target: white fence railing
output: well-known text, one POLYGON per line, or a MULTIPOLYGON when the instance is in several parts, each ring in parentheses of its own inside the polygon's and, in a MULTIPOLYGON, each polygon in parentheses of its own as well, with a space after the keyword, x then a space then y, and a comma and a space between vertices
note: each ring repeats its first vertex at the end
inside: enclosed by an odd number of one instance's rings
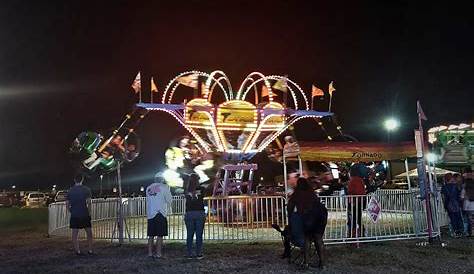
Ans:
MULTIPOLYGON (((380 190, 369 195, 359 196, 323 196, 319 198, 327 205, 329 216, 324 238, 326 243, 344 243, 389 240, 423 237, 427 237, 427 225, 424 202, 418 199, 415 192, 403 190, 380 190), (366 206, 371 197, 375 197, 380 204, 381 214, 376 223, 372 222, 367 213, 366 206)), ((204 234, 204 240, 244 240, 248 241, 279 240, 281 236, 270 226, 275 223, 283 227, 287 222, 286 204, 284 196, 231 196, 227 197, 206 197, 206 212, 207 216, 204 234)), ((93 199, 90 211, 93 224, 94 237, 100 239, 118 239, 117 221, 120 204, 123 208, 125 224, 125 238, 132 239, 146 239, 147 222, 146 217, 146 200, 142 197, 137 198, 125 198, 120 202, 118 198, 106 199, 93 199)), ((186 239, 186 228, 184 223, 185 199, 181 196, 175 196, 169 209, 168 222, 168 239, 182 241, 186 239)), ((64 202, 49 205, 49 235, 69 235, 69 215, 64 202)), ((447 224, 445 213, 440 200, 434 198, 432 202, 433 216, 433 231, 435 236, 439 234, 439 227, 447 224)))

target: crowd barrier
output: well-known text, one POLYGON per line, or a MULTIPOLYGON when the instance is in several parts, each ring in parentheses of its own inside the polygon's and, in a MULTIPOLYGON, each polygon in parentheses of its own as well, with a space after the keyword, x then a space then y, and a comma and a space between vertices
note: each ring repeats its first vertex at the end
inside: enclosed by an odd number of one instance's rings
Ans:
MULTIPOLYGON (((324 237, 325 243, 330 244, 381 241, 428 237, 428 230, 425 202, 420 200, 417 196, 417 192, 404 190, 379 190, 368 195, 352 196, 347 195, 339 196, 320 196, 321 201, 326 205, 328 212, 328 222, 324 237), (380 209, 377 221, 373 221, 367 209, 371 199, 375 199, 380 209)), ((203 236, 205 240, 213 241, 218 240, 266 241, 281 240, 278 232, 271 228, 271 224, 277 224, 282 227, 287 224, 287 217, 285 196, 231 196, 227 197, 205 197, 206 222, 203 236)), ((98 239, 106 239, 113 240, 119 238, 118 219, 119 206, 122 206, 124 223, 124 238, 131 240, 146 239, 147 222, 146 217, 146 200, 143 196, 135 198, 123 198, 93 199, 90 210, 94 237, 98 239)), ((186 237, 186 229, 184 221, 185 205, 185 200, 183 196, 174 196, 169 208, 168 223, 168 240, 184 241, 186 237)), ((69 223, 69 213, 64 202, 49 204, 49 235, 56 236, 70 236, 69 223)), ((431 200, 433 236, 438 236, 440 232, 440 227, 446 225, 448 220, 438 194, 431 200)))

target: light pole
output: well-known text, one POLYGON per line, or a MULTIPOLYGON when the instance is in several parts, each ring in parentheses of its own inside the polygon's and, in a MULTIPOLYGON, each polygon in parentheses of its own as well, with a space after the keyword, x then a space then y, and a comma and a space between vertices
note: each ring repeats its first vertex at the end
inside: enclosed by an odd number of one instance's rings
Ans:
POLYGON ((103 198, 102 195, 102 188, 103 178, 103 174, 102 174, 98 177, 100 177, 100 192, 99 196, 102 198, 103 198))
MULTIPOLYGON (((400 124, 398 120, 392 117, 388 118, 384 121, 384 126, 387 131, 387 142, 389 143, 392 141, 390 140, 391 134, 392 132, 397 130, 399 128, 400 124)), ((391 171, 390 161, 387 161, 387 177, 391 180, 392 180, 392 176, 391 171)))

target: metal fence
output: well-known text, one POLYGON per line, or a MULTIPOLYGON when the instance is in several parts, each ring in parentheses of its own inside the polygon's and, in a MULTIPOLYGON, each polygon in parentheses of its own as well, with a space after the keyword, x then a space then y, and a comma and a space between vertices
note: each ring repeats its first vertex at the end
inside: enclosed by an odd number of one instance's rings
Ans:
MULTIPOLYGON (((329 244, 391 240, 426 237, 428 233, 424 202, 418 199, 416 192, 403 190, 380 190, 369 195, 357 196, 324 196, 320 197, 328 209, 328 222, 324 236, 325 242, 329 244), (372 196, 379 202, 381 213, 376 223, 372 221, 367 211, 367 205, 372 196)), ((232 240, 257 241, 280 240, 280 234, 270 227, 273 223, 282 227, 287 224, 286 202, 284 197, 278 196, 230 196, 228 197, 209 197, 205 199, 207 217, 203 236, 205 240, 232 240)), ((119 206, 122 206, 125 223, 124 228, 125 239, 146 239, 147 220, 146 215, 146 200, 142 197, 137 198, 109 199, 93 199, 90 211, 91 215, 94 237, 100 239, 115 239, 119 238, 117 226, 119 206)), ((174 196, 169 209, 168 222, 168 240, 184 241, 186 237, 186 229, 184 221, 185 205, 185 200, 183 196, 174 196)), ((49 235, 69 236, 69 215, 64 202, 50 204, 49 209, 49 235)), ((432 202, 433 216, 433 232, 435 236, 440 235, 439 227, 447 224, 447 218, 440 200, 435 198, 432 202)))

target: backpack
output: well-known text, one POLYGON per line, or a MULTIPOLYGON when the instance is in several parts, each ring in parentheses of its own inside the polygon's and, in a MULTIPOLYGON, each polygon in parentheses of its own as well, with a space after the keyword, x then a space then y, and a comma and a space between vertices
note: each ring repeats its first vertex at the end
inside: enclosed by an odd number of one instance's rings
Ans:
POLYGON ((319 199, 315 199, 310 209, 305 212, 302 216, 303 226, 304 233, 324 233, 325 228, 327 224, 328 213, 327 209, 324 204, 319 201, 319 199))

